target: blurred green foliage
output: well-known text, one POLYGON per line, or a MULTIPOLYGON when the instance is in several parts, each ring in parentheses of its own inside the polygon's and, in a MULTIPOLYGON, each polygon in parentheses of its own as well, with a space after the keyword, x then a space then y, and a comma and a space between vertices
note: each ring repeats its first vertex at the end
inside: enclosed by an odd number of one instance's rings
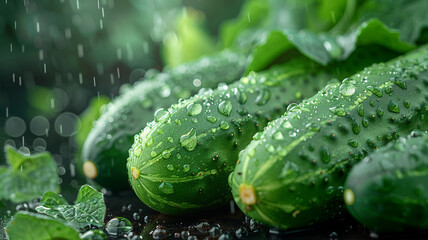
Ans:
POLYGON ((173 67, 185 62, 196 59, 199 57, 213 53, 216 49, 216 43, 212 36, 208 34, 204 28, 204 14, 191 8, 186 9, 183 9, 182 13, 177 17, 174 31, 166 34, 163 40, 163 58, 166 65, 173 67))

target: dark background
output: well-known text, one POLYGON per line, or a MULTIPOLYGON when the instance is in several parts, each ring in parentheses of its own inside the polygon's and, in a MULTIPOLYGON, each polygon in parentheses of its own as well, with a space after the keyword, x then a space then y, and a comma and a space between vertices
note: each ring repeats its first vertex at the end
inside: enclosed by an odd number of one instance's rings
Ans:
MULTIPOLYGON (((148 69, 162 70, 164 66, 161 55, 162 41, 167 33, 173 31, 177 15, 185 8, 200 10, 203 19, 202 23, 208 33, 215 39, 220 25, 224 20, 235 17, 239 12, 242 0, 197 1, 183 0, 88 0, 29 1, 0 0, 0 146, 11 144, 22 151, 31 153, 46 150, 52 153, 59 167, 59 173, 65 187, 78 185, 75 179, 70 178, 70 174, 76 176, 73 162, 77 148, 72 136, 79 131, 79 114, 85 110, 92 98, 103 95, 112 98, 118 95, 121 86, 140 80, 148 69)), ((5 164, 4 154, 0 154, 0 164, 5 164)))

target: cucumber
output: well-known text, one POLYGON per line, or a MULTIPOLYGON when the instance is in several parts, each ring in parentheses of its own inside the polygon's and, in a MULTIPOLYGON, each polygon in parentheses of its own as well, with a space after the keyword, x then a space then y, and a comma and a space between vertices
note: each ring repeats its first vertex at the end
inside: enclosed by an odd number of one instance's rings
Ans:
POLYGON ((350 213, 360 222, 364 224, 372 230, 385 232, 395 232, 409 230, 428 229, 428 134, 424 136, 401 138, 396 142, 388 145, 371 154, 362 161, 353 167, 346 180, 344 195, 345 204, 350 213))
POLYGON ((240 153, 238 164, 229 179, 234 199, 241 210, 257 221, 282 229, 297 228, 332 218, 343 210, 342 192, 346 174, 352 165, 377 148, 402 135, 408 135, 414 128, 427 129, 428 124, 425 115, 427 113, 426 102, 428 95, 428 47, 424 46, 407 55, 397 58, 386 63, 376 64, 346 79, 340 84, 330 84, 312 97, 286 112, 284 116, 274 121, 240 153))
POLYGON ((220 82, 229 83, 240 78, 246 66, 246 58, 243 54, 229 50, 188 63, 179 66, 159 74, 150 79, 139 82, 116 98, 112 103, 107 105, 106 110, 97 121, 85 141, 82 152, 83 170, 87 178, 104 187, 114 191, 124 190, 130 187, 127 179, 126 162, 128 151, 134 140, 134 135, 144 128, 147 122, 152 120, 153 114, 156 109, 162 107, 168 107, 172 104, 177 102, 179 98, 186 98, 196 93, 202 88, 216 87, 220 82))
MULTIPOLYGON (((178 103, 167 110, 158 110, 155 115, 156 121, 150 123, 140 134, 135 136, 135 142, 130 152, 130 157, 127 164, 130 182, 137 195, 145 204, 154 209, 167 214, 183 214, 211 208, 225 203, 231 198, 230 189, 227 182, 228 175, 232 172, 238 158, 238 154, 252 139, 253 135, 267 125, 268 121, 277 117, 283 112, 290 103, 298 102, 305 97, 312 96, 337 74, 337 69, 340 65, 324 68, 309 61, 305 58, 298 58, 293 61, 260 73, 254 73, 229 86, 223 86, 213 91, 208 90, 189 99, 178 103)), ((357 72, 363 62, 358 56, 352 58, 356 65, 341 72, 345 75, 348 71, 357 72)), ((360 52, 365 56, 368 52, 360 52)))

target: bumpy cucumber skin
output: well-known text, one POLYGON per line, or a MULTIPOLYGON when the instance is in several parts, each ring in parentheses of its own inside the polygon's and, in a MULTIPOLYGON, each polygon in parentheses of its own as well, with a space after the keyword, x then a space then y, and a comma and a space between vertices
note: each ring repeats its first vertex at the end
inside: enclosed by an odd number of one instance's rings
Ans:
POLYGON ((397 142, 392 143, 370 155, 361 162, 354 166, 348 175, 345 186, 345 202, 350 213, 360 222, 364 224, 371 229, 377 231, 395 232, 407 230, 428 229, 428 135, 412 138, 400 138, 397 142))
POLYGON ((159 74, 150 79, 145 79, 123 93, 107 106, 106 110, 96 122, 84 144, 82 154, 82 161, 93 163, 96 168, 96 177, 92 179, 97 184, 114 191, 129 189, 129 184, 127 179, 126 162, 128 151, 134 140, 134 136, 152 120, 154 111, 158 108, 167 107, 176 102, 181 98, 187 98, 196 93, 202 88, 216 87, 221 82, 230 83, 240 78, 245 69, 246 63, 246 57, 238 52, 227 50, 218 54, 202 58, 196 61, 184 64, 159 74), (196 81, 194 86, 194 79, 199 79, 201 82, 196 81))
POLYGON ((343 209, 342 198, 345 177, 351 166, 378 147, 383 146, 392 140, 409 133, 415 128, 426 129, 428 124, 425 115, 427 111, 425 104, 428 91, 427 85, 428 75, 427 69, 428 59, 428 47, 424 47, 408 55, 391 61, 387 64, 374 65, 347 79, 340 85, 329 85, 314 96, 306 100, 269 125, 262 134, 253 141, 240 153, 239 162, 230 178, 230 182, 234 199, 242 211, 257 221, 283 229, 295 228, 312 224, 333 217, 343 209), (256 202, 247 205, 242 202, 239 192, 241 185, 243 189, 252 189, 256 202), (373 89, 369 86, 377 87, 380 89, 373 89))
POLYGON ((279 116, 290 103, 298 102, 305 97, 311 96, 324 86, 336 72, 335 68, 328 71, 320 71, 316 74, 318 67, 311 67, 306 59, 298 59, 281 67, 271 69, 261 73, 252 74, 229 86, 199 94, 168 109, 165 117, 151 123, 138 135, 130 153, 130 157, 127 164, 130 182, 137 195, 145 204, 158 211, 169 214, 183 214, 211 208, 225 203, 231 198, 230 189, 226 179, 233 170, 238 158, 238 153, 252 140, 252 136, 266 126, 269 120, 279 116), (187 150, 180 142, 181 136, 196 134, 197 139, 193 150, 187 150), (229 114, 222 113, 228 103, 231 110, 229 114), (198 109, 197 113, 192 116, 192 109, 198 109))

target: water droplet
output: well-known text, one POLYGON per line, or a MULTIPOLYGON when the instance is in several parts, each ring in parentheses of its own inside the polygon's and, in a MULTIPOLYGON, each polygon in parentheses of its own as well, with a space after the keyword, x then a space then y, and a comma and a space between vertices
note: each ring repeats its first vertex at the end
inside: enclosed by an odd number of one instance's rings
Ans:
POLYGON ((234 94, 236 98, 240 104, 245 104, 247 100, 247 95, 243 90, 236 88, 234 90, 234 94))
POLYGON ((360 132, 360 124, 359 126, 358 122, 354 121, 352 124, 352 129, 354 134, 359 134, 360 132))
POLYGON ((201 104, 195 103, 190 103, 187 107, 187 114, 190 116, 194 116, 199 114, 200 112, 201 114, 202 108, 201 104))
POLYGON ((320 131, 320 125, 316 123, 308 123, 310 124, 306 124, 305 128, 309 130, 310 131, 316 132, 320 131))
POLYGON ((157 156, 158 154, 154 151, 151 152, 151 157, 153 157, 153 158, 157 156))
POLYGON ((145 146, 148 147, 152 145, 154 141, 153 138, 153 137, 150 136, 149 139, 148 137, 145 143, 145 146))
POLYGON ((320 150, 320 154, 322 162, 327 163, 331 162, 330 161, 330 152, 328 147, 326 146, 322 146, 320 150))
POLYGON ((407 85, 406 84, 403 80, 397 79, 396 78, 395 83, 396 85, 403 89, 407 89, 407 85))
POLYGON ((167 167, 167 169, 171 171, 174 170, 174 166, 172 164, 168 164, 167 167))
POLYGON ((215 123, 217 121, 216 117, 215 117, 211 115, 206 117, 207 121, 212 122, 210 123, 215 123))
POLYGON ((116 236, 121 236, 132 231, 133 227, 132 228, 132 224, 128 219, 121 217, 117 217, 112 219, 107 223, 105 228, 108 234, 116 236))
POLYGON ((220 124, 220 128, 224 130, 225 130, 229 129, 229 125, 228 122, 224 121, 223 120, 220 124))
POLYGON ((368 138, 366 142, 369 147, 374 148, 375 148, 375 142, 373 140, 369 139, 368 138))
POLYGON ((154 117, 156 122, 159 122, 163 117, 164 119, 164 117, 169 115, 168 111, 162 108, 160 108, 155 112, 154 117))
POLYGON ((168 137, 167 140, 168 142, 173 143, 173 138, 172 137, 168 137))
POLYGON ((382 97, 383 95, 382 90, 380 88, 371 86, 367 86, 367 89, 378 97, 382 97))
POLYGON ((388 110, 394 113, 399 113, 400 111, 400 109, 397 102, 393 100, 392 99, 388 105, 388 110))
POLYGON ((253 136, 253 140, 260 140, 261 136, 262 136, 262 132, 258 132, 253 136))
POLYGON ((171 154, 171 152, 167 150, 165 150, 162 152, 162 156, 165 160, 166 159, 170 158, 171 154))
POLYGON ((344 109, 341 105, 340 107, 338 106, 334 107, 329 108, 330 112, 331 112, 336 115, 339 116, 345 116, 346 114, 344 109))
POLYGON ((393 89, 392 87, 388 87, 385 89, 385 93, 389 95, 392 93, 393 89))
POLYGON ((298 105, 295 103, 290 103, 287 107, 287 109, 285 110, 290 111, 298 105))
POLYGON ((167 182, 163 182, 159 185, 159 189, 165 194, 172 194, 174 193, 174 189, 172 184, 167 182))
POLYGON ((368 119, 366 118, 362 118, 362 125, 367 128, 368 126, 368 119))
POLYGON ((359 104, 357 108, 357 111, 359 116, 364 117, 364 108, 363 104, 359 104))
POLYGON ((347 82, 343 82, 340 86, 339 88, 339 92, 341 95, 346 97, 351 96, 355 93, 355 86, 351 83, 347 82))
POLYGON ((258 96, 257 96, 255 101, 257 105, 261 106, 266 104, 270 99, 271 95, 269 90, 264 88, 265 89, 260 89, 259 92, 258 96))
POLYGON ((266 151, 270 152, 271 153, 275 152, 275 149, 273 145, 269 144, 267 144, 266 147, 266 151))
POLYGON ((332 194, 334 192, 335 188, 334 186, 329 186, 329 188, 328 186, 326 190, 327 194, 331 195, 329 194, 332 194))
POLYGON ((403 104, 406 108, 410 108, 410 102, 408 100, 404 100, 403 103, 403 104))
POLYGON ((273 134, 273 138, 276 140, 283 140, 284 139, 283 134, 279 131, 278 131, 273 134))
POLYGON ((291 129, 292 127, 292 126, 291 122, 287 121, 285 121, 282 125, 283 128, 287 129, 291 129))
POLYGON ((142 146, 141 145, 137 145, 134 149, 134 154, 137 158, 138 157, 141 155, 142 151, 142 146))
POLYGON ((195 148, 197 144, 196 130, 193 127, 188 133, 181 136, 180 139, 180 145, 188 151, 193 151, 195 148))
POLYGON ((224 101, 223 101, 218 105, 218 109, 219 113, 225 116, 230 116, 230 114, 232 110, 232 105, 231 101, 227 100, 224 101))
POLYGON ((349 139, 348 141, 348 145, 355 148, 358 147, 358 142, 357 141, 353 139, 349 139))
POLYGON ((186 165, 183 165, 183 170, 184 172, 188 172, 190 170, 190 166, 188 164, 184 164, 186 165))
POLYGON ((181 120, 177 119, 176 118, 174 122, 178 125, 181 125, 181 120))
POLYGON ((136 221, 140 220, 140 215, 136 212, 134 212, 133 215, 133 219, 136 221))
POLYGON ((377 109, 376 110, 380 118, 381 117, 384 115, 384 112, 381 107, 377 107, 377 109))

